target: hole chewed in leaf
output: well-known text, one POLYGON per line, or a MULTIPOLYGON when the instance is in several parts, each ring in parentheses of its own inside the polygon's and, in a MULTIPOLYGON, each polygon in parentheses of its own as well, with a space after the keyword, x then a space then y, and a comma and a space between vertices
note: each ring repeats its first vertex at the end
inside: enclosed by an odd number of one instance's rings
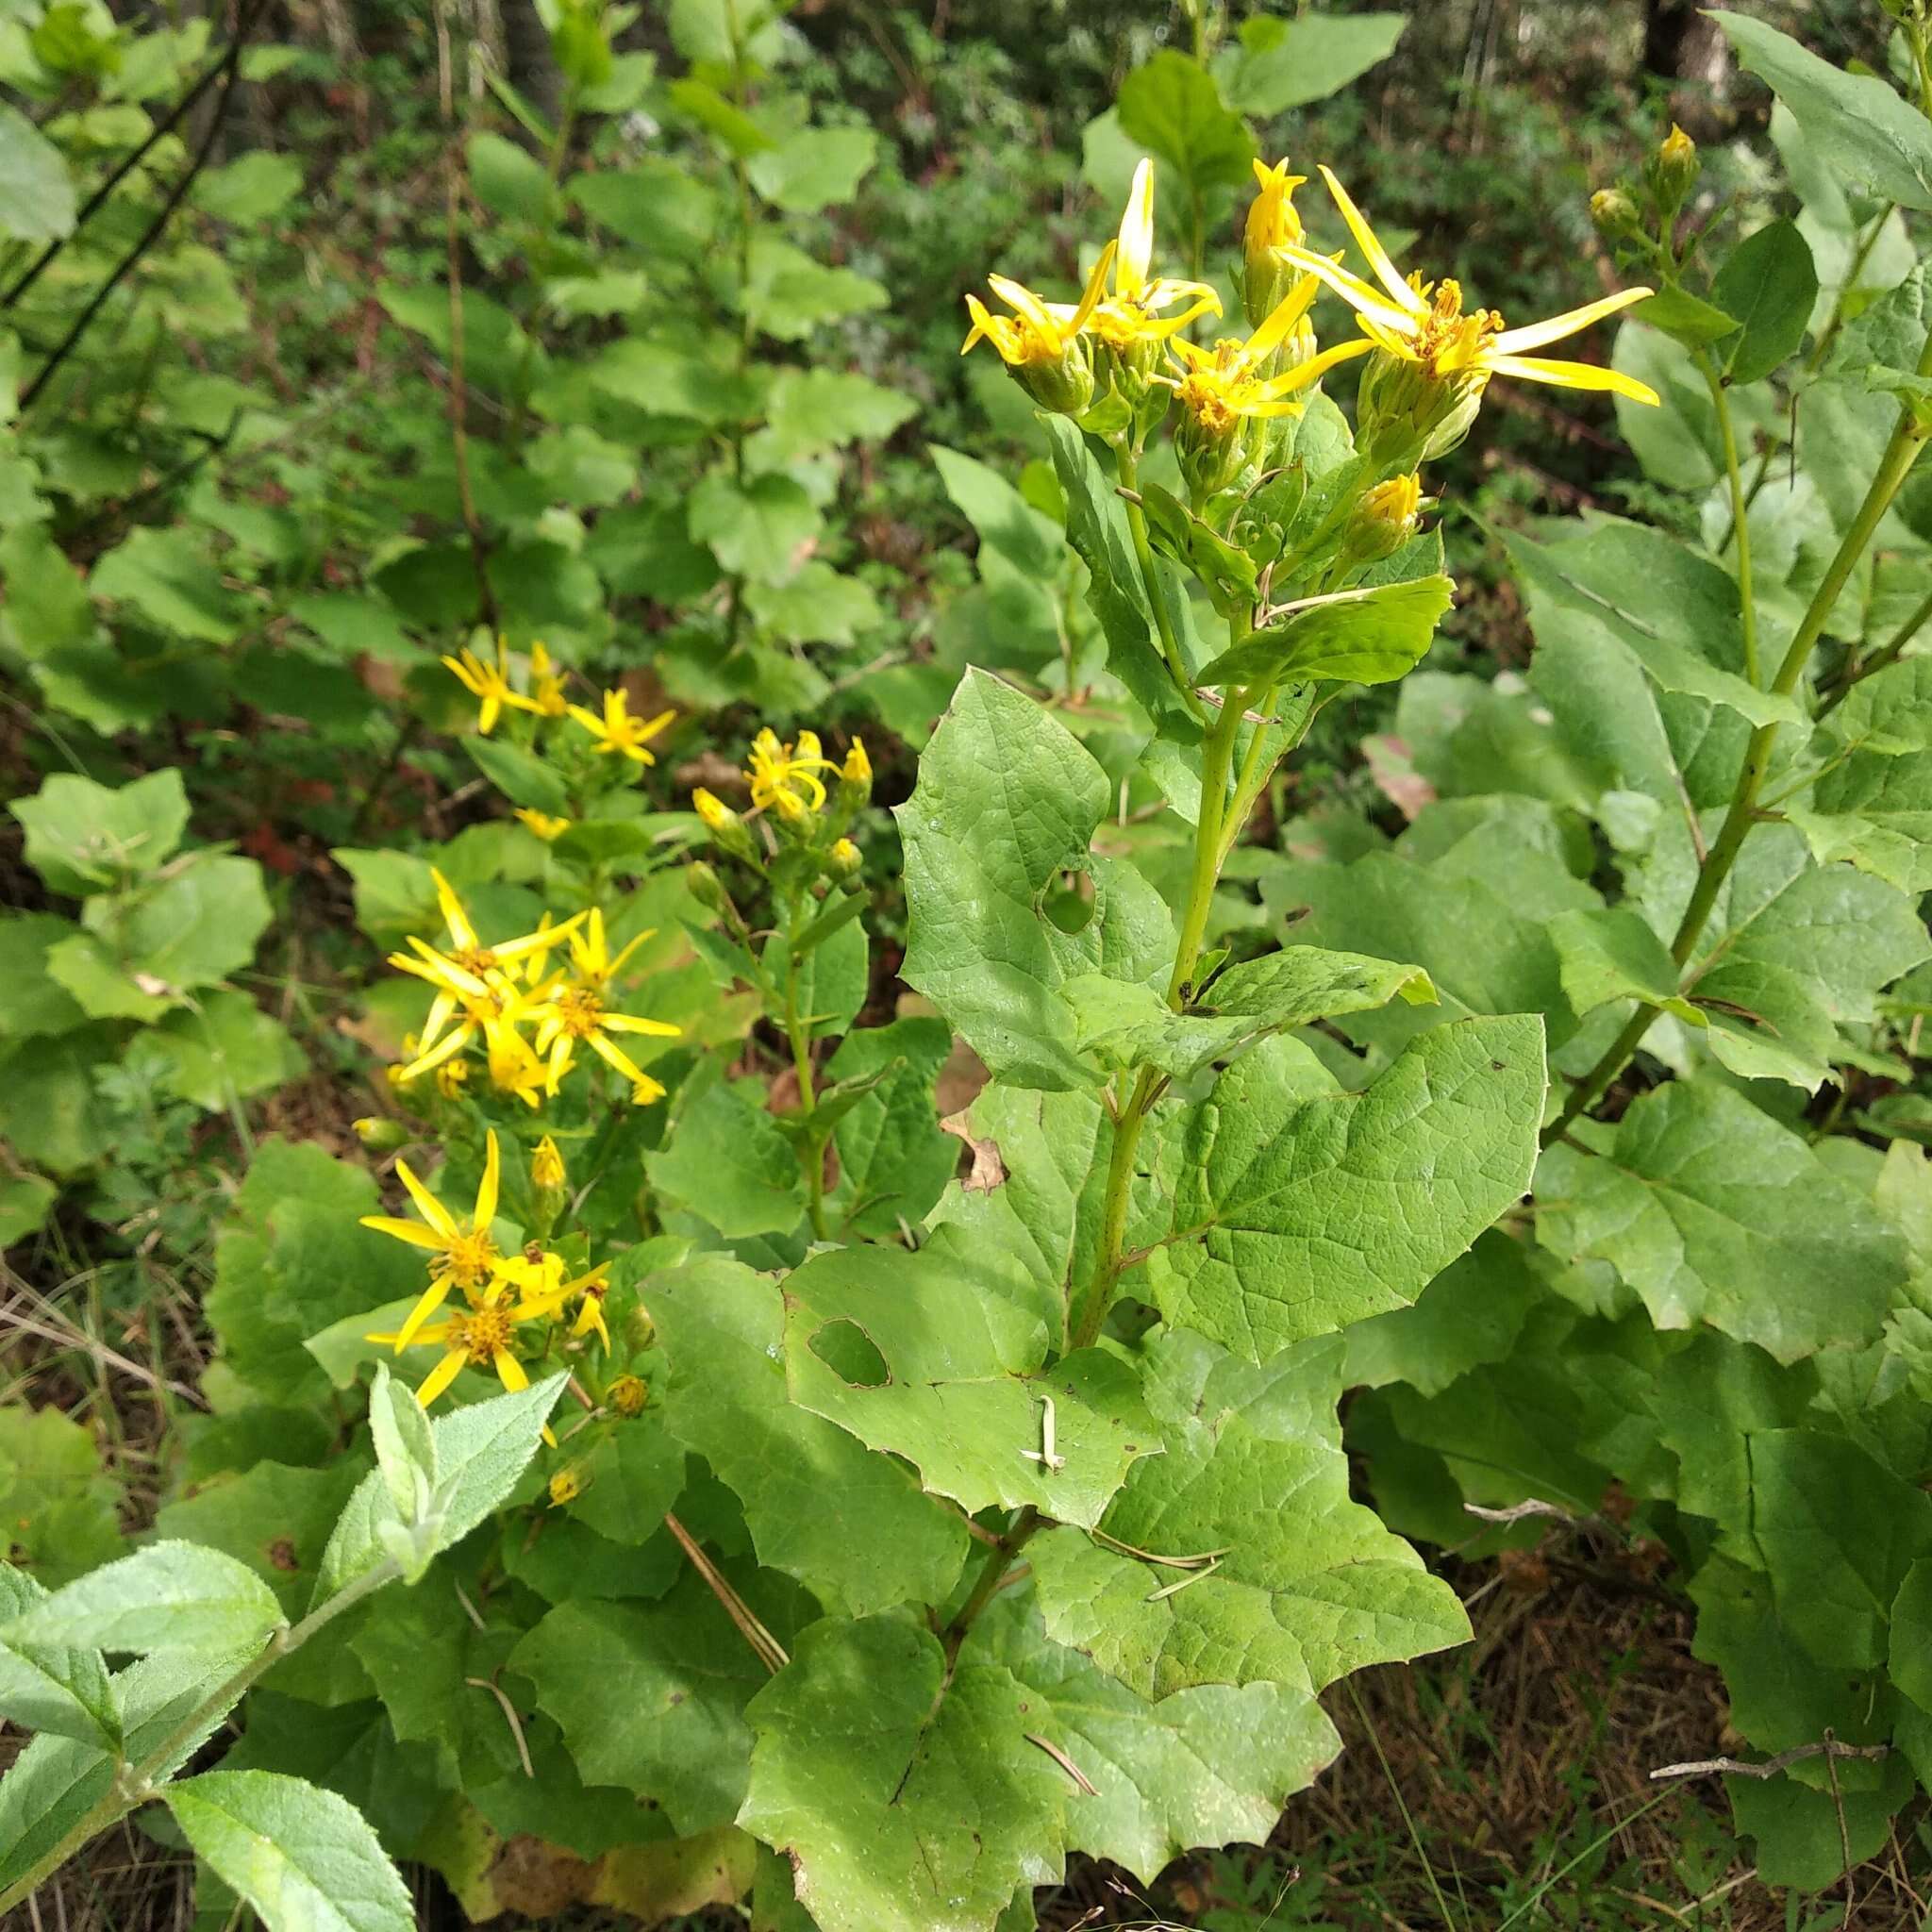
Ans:
POLYGON ((891 1370, 879 1349, 858 1324, 848 1319, 839 1319, 825 1324, 811 1335, 808 1345, 812 1352, 849 1386, 870 1388, 886 1387, 891 1380, 891 1370))
POLYGON ((1070 936, 1079 934, 1091 923, 1095 909, 1096 889, 1091 874, 1066 870, 1049 883, 1041 898, 1041 910, 1058 929, 1070 936))

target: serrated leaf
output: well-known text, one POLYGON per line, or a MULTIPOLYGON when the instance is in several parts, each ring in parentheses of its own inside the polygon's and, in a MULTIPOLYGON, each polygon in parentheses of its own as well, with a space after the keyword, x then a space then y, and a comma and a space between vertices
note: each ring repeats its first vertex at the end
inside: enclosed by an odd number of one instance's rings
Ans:
POLYGON ((850 199, 874 161, 877 139, 870 128, 855 126, 801 129, 751 156, 746 172, 754 187, 766 201, 791 214, 810 214, 850 199))
POLYGON ((896 1234, 903 1224, 921 1223, 940 1198, 958 1165, 958 1142, 940 1129, 935 1096, 936 1081, 953 1049, 952 1029, 940 1020, 913 1017, 849 1032, 824 1070, 835 1081, 876 1076, 876 1083, 839 1121, 834 1131, 840 1176, 827 1204, 856 1234, 896 1234))
POLYGON ((1906 1248, 1857 1191, 1824 1167, 1808 1144, 1729 1089, 1706 1081, 1673 1081, 1639 1098, 1625 1113, 1602 1155, 1557 1144, 1545 1154, 1537 1174, 1539 1239, 1565 1259, 1594 1258, 1611 1263, 1643 1303, 1658 1328, 1680 1329, 1703 1322, 1787 1362, 1874 1334, 1906 1273, 1906 1248))
POLYGON ((1541 1022, 1533 1015, 1456 1022, 1423 1033, 1363 1093, 1310 1092, 1277 1063, 1284 1042, 1269 1042, 1235 1064, 1184 1121, 1175 1187, 1174 1238, 1148 1259, 1147 1290, 1167 1317, 1259 1362, 1292 1342, 1407 1304, 1528 1188, 1545 1089, 1541 1022))
POLYGON ((165 1541, 150 1544, 62 1588, 0 1626, 0 1641, 11 1645, 85 1645, 109 1651, 236 1651, 264 1640, 282 1621, 281 1608, 274 1594, 250 1569, 220 1552, 182 1541, 165 1541))
POLYGON ((1124 1066, 1150 1064, 1184 1082, 1218 1059, 1228 1058, 1274 1033, 1294 1029, 1314 1020, 1379 1008, 1396 996, 1410 1004, 1435 1004, 1436 991, 1423 969, 1382 959, 1298 945, 1230 968, 1215 979, 1198 1002, 1177 1014, 1149 987, 1084 974, 1066 983, 1060 991, 1076 1014, 1076 1047, 1124 1066))
POLYGON ((675 1435, 739 1495, 760 1562, 796 1578, 834 1613, 864 1615, 905 1602, 943 1602, 958 1576, 970 1543, 962 1524, 925 1495, 899 1461, 867 1451, 845 1430, 789 1402, 784 1361, 785 1302, 778 1284, 725 1258, 707 1258, 650 1278, 642 1290, 671 1365, 665 1417, 675 1435))
POLYGON ((873 441, 888 437, 917 410, 913 399, 859 375, 825 368, 781 370, 773 382, 766 405, 766 424, 747 442, 747 457, 762 465, 775 467, 858 441, 873 441))
POLYGON ((252 961, 258 941, 273 917, 258 862, 235 855, 203 852, 190 855, 181 864, 122 893, 95 895, 83 908, 83 920, 132 976, 142 975, 177 992, 212 985, 252 961))
MULTIPOLYGON (((440 1478, 434 1506, 441 1520, 437 1548, 449 1549, 471 1532, 509 1495, 537 1450, 543 1426, 568 1378, 559 1372, 523 1391, 512 1391, 433 1419, 431 1426, 440 1478)), ((313 1602, 319 1605, 386 1559, 380 1528, 399 1522, 378 1472, 371 1471, 349 1499, 323 1557, 313 1602)))
POLYGON ((1454 584, 1446 575, 1433 575, 1408 581, 1370 586, 1301 600, 1275 621, 1210 662, 1197 675, 1204 685, 1248 688, 1313 681, 1374 684, 1393 681, 1407 675, 1429 649, 1436 626, 1454 600, 1454 584))
POLYGON ((1135 1457, 1153 1447, 1152 1428, 1130 1370, 1103 1349, 1075 1349, 1046 1370, 1047 1327, 1032 1308, 1031 1286, 1013 1258, 967 1249, 956 1229, 942 1228, 913 1257, 883 1248, 857 1248, 817 1257, 785 1282, 787 1384, 793 1401, 853 1433, 872 1448, 902 1456, 918 1469, 927 1489, 951 1497, 968 1511, 1030 1505, 1060 1521, 1096 1522, 1135 1457), (1056 1468, 1043 1461, 1045 1403, 1054 1403, 1056 1468))
POLYGON ((1034 702, 986 673, 969 670, 921 759, 919 782, 911 800, 895 810, 905 846, 910 940, 901 974, 934 1002, 1000 1079, 1058 1091, 1094 1084, 1099 1075, 1076 1055, 1074 1016, 1057 992, 1066 979, 1093 971, 1127 980, 1148 979, 1172 958, 1173 931, 1166 907, 1129 864, 1091 854, 1091 837, 1111 804, 1112 787, 1093 757, 1034 702), (1048 915, 1046 897, 1063 872, 1087 875, 1094 889, 1090 919, 1071 932, 1048 915))
POLYGON ((1241 119, 1224 104, 1214 78, 1205 67, 1178 50, 1165 49, 1128 75, 1120 86, 1116 110, 1124 135, 1176 172, 1185 193, 1201 198, 1215 189, 1245 185, 1255 152, 1254 142, 1241 119))
POLYGON ((241 629, 241 608, 214 565, 206 559, 188 527, 136 529, 94 565, 88 582, 92 595, 128 602, 163 632, 217 644, 232 641, 241 629))
POLYGON ((1029 1694, 1007 1668, 966 1654, 950 1674, 937 1637, 909 1620, 882 1616, 852 1623, 824 1619, 804 1634, 791 1662, 753 1702, 746 1715, 756 1734, 742 1826, 791 1857, 799 1900, 824 1932, 985 1932, 1021 1885, 1049 1883, 1058 1876, 1064 1799, 1075 1788, 1047 1755, 1028 1741, 1029 1694))
POLYGON ((366 1820, 344 1798, 300 1779, 264 1771, 214 1771, 172 1785, 164 1798, 194 1852, 258 1912, 269 1932, 410 1932, 417 1918, 408 1890, 366 1820))
POLYGON ((1871 188, 1879 198, 1920 210, 1932 209, 1932 126, 1888 84, 1876 75, 1845 73, 1766 23, 1737 12, 1716 11, 1712 15, 1730 40, 1741 64, 1765 81, 1784 103, 1823 158, 1854 183, 1871 188))
POLYGON ((1390 55, 1408 23, 1408 15, 1391 11, 1343 15, 1307 14, 1291 21, 1259 14, 1241 23, 1239 53, 1231 50, 1217 70, 1228 106, 1238 111, 1263 119, 1336 93, 1390 55))
POLYGON ((1144 1696, 1161 1697, 1193 1685, 1270 1682, 1312 1691, 1371 1663, 1406 1658, 1464 1641, 1468 1624, 1457 1597, 1369 1508, 1351 1501, 1336 1411, 1346 1357, 1339 1339, 1325 1338, 1295 1350, 1243 1384, 1238 1359, 1185 1337, 1169 1343, 1149 1395, 1160 1411, 1163 1454, 1137 1468, 1100 1524, 1108 1544, 1071 1527, 1052 1530, 1028 1545, 1048 1631, 1144 1696), (1159 1388, 1163 1366, 1177 1386, 1199 1391, 1191 1404, 1159 1388), (1120 1552, 1118 1542, 1185 1565, 1160 1564, 1120 1552))
MULTIPOLYGON (((121 1735, 120 1710, 101 1651, 88 1646, 0 1641, 0 1712, 19 1726, 112 1749, 119 1745, 121 1735)), ((31 1577, 9 1563, 0 1562, 0 1620, 9 1623, 45 1600, 47 1592, 31 1577)))

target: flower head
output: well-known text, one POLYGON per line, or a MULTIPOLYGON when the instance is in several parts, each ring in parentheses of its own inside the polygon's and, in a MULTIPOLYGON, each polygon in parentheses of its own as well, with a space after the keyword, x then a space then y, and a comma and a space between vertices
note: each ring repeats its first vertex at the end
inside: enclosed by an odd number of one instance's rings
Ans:
POLYGON ((523 808, 515 809, 514 816, 527 827, 537 838, 547 843, 553 841, 571 826, 572 821, 566 817, 551 815, 530 808, 523 808))
POLYGON ((522 1390, 528 1386, 528 1375, 512 1349, 517 1329, 524 1324, 554 1314, 554 1307, 525 1297, 512 1299, 507 1287, 499 1282, 479 1294, 469 1308, 425 1326, 414 1319, 396 1333, 371 1333, 366 1341, 392 1346, 398 1351, 412 1344, 441 1346, 445 1352, 417 1390, 420 1403, 425 1407, 445 1391, 464 1367, 492 1368, 505 1390, 522 1390))
POLYGON ((584 1481, 581 1471, 575 1467, 568 1467, 558 1471, 550 1477, 548 1484, 548 1497, 552 1506, 561 1507, 575 1500, 583 1492, 584 1481))
POLYGON ((669 708, 645 721, 630 716, 626 693, 621 689, 607 689, 601 716, 580 706, 568 705, 568 714, 596 739, 598 755, 620 755, 644 766, 655 762, 655 756, 645 748, 649 741, 662 731, 675 714, 669 708))
POLYGON ((533 701, 517 692, 508 682, 507 641, 498 636, 493 662, 487 662, 466 646, 456 657, 444 656, 441 661, 464 687, 479 701, 477 730, 482 735, 489 736, 506 706, 529 710, 540 708, 533 701))
POLYGON ((1137 167, 1116 240, 1100 263, 1105 268, 1111 254, 1111 288, 1093 305, 1084 325, 1110 348, 1127 355, 1143 345, 1168 341, 1203 315, 1223 312, 1219 295, 1209 284, 1151 275, 1155 228, 1155 174, 1152 160, 1143 158, 1137 167), (1178 314, 1163 314, 1180 301, 1190 305, 1178 314))
POLYGON ((584 930, 572 930, 568 937, 574 974, 540 991, 535 1042, 537 1053, 548 1055, 548 1091, 555 1094, 581 1042, 631 1083, 634 1103, 641 1092, 653 1100, 662 1096, 664 1088, 636 1065, 610 1036, 624 1034, 671 1038, 682 1033, 677 1025, 610 1010, 609 982, 649 933, 639 934, 613 957, 609 954, 601 909, 591 908, 584 930))
POLYGON ((796 823, 826 805, 827 791, 820 774, 837 769, 823 754, 819 739, 813 731, 802 730, 794 743, 782 742, 768 726, 758 732, 753 742, 747 774, 754 808, 774 808, 782 819, 796 823))
POLYGON ((430 1252, 431 1281, 392 1341, 398 1352, 411 1341, 454 1288, 475 1300, 486 1292, 501 1269, 502 1259, 491 1232, 500 1189, 500 1156, 496 1134, 487 1134, 485 1164, 468 1225, 458 1221, 420 1181, 406 1162, 398 1158, 395 1169, 422 1219, 418 1222, 379 1215, 360 1217, 360 1224, 430 1252))
POLYGON ((1649 405, 1658 402, 1655 391, 1632 377, 1598 365, 1546 359, 1524 353, 1553 343, 1650 296, 1648 288, 1628 289, 1540 323, 1509 329, 1496 311, 1464 308, 1462 290, 1453 278, 1428 283, 1418 275, 1404 278, 1369 224, 1332 172, 1324 165, 1322 175, 1380 288, 1364 281, 1327 258, 1300 248, 1291 251, 1297 264, 1339 293, 1357 312, 1367 341, 1390 367, 1373 369, 1364 382, 1364 413, 1395 421, 1427 442, 1427 455, 1442 454, 1447 433, 1465 430, 1490 377, 1497 375, 1580 390, 1610 391, 1649 405), (1370 393, 1380 386, 1398 391, 1392 399, 1370 393))
POLYGON ((545 1134, 532 1154, 529 1170, 529 1178, 533 1188, 548 1191, 561 1191, 567 1184, 567 1174, 564 1161, 553 1137, 545 1134))
POLYGON ((544 643, 540 641, 533 643, 529 657, 530 708, 545 717, 560 717, 566 713, 568 706, 561 670, 551 658, 544 643))
POLYGON ((1253 164, 1258 191, 1250 206, 1244 228, 1244 306, 1251 326, 1259 326, 1295 289, 1306 275, 1288 253, 1304 242, 1304 227, 1293 204, 1293 194, 1307 177, 1289 174, 1286 159, 1271 166, 1257 158, 1253 164))
POLYGON ((607 1392, 607 1398, 611 1407, 621 1416, 630 1418, 640 1414, 647 1404, 648 1389, 642 1378, 631 1374, 625 1374, 614 1378, 607 1392))

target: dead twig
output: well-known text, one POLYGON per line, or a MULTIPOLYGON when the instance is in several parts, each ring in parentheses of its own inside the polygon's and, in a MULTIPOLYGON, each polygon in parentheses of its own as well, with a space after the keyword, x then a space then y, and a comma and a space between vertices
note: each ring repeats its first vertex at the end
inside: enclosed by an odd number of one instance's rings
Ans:
POLYGON ((1682 1762, 1655 1768, 1647 1774, 1652 1781, 1725 1774, 1769 1779, 1795 1763, 1818 1757, 1873 1760, 1886 1758, 1893 1749, 1890 1743, 1850 1745, 1829 1738, 1820 1741, 1793 1747, 1761 1762, 1749 1762, 1727 1757, 1682 1762))

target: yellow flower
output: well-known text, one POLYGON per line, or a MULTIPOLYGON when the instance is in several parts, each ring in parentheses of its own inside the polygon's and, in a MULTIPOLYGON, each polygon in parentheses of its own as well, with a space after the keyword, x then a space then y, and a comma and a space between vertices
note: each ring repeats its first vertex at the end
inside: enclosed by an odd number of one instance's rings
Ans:
POLYGON ((581 1472, 573 1466, 558 1472, 549 1478, 548 1496, 553 1507, 563 1507, 574 1501, 582 1493, 584 1483, 581 1472))
POLYGON ((1008 367, 1045 372, 1063 364, 1102 298, 1117 244, 1109 244, 1096 264, 1077 305, 1050 304, 1018 282, 995 274, 988 275, 989 286, 1016 313, 1010 318, 992 315, 975 294, 965 298, 973 325, 960 352, 964 356, 982 340, 989 341, 1008 367))
POLYGON ((547 923, 533 933, 488 946, 484 944, 453 886, 438 869, 431 867, 431 875, 445 925, 450 958, 473 975, 481 975, 555 943, 561 934, 547 935, 547 923))
POLYGON ((1271 372, 1274 356, 1300 326, 1316 291, 1313 279, 1307 279, 1285 298, 1245 341, 1224 338, 1209 350, 1180 338, 1170 344, 1170 355, 1180 375, 1167 380, 1197 431, 1215 441, 1233 436, 1245 418, 1272 418, 1296 412, 1303 407, 1294 392, 1319 379, 1329 368, 1370 350, 1369 341, 1353 341, 1305 358, 1285 370, 1271 372))
POLYGON ((575 1045, 580 1041, 631 1083, 634 1104, 647 1104, 638 1096, 661 1097, 665 1089, 636 1066, 610 1037, 613 1033, 675 1038, 682 1031, 677 1025, 609 1010, 607 998, 609 981, 649 933, 639 934, 613 958, 608 952, 601 909, 591 908, 584 931, 571 930, 568 940, 575 975, 564 983, 546 990, 544 1002, 537 1009, 536 1049, 549 1057, 548 1090, 554 1095, 574 1057, 575 1045))
POLYGON ((567 1185, 567 1176, 565 1164, 553 1137, 545 1135, 540 1141, 531 1158, 529 1174, 532 1186, 538 1190, 560 1191, 567 1185))
POLYGON ((700 787, 694 789, 691 795, 692 807, 707 828, 715 835, 724 831, 735 820, 735 814, 709 790, 700 787))
POLYGON ((1244 232, 1244 251, 1251 259, 1258 255, 1303 242, 1305 230, 1293 205, 1293 192, 1305 183, 1306 176, 1289 175, 1287 159, 1271 166, 1257 158, 1252 162, 1258 191, 1246 218, 1244 232))
POLYGON ((435 1077, 438 1090, 444 1099, 456 1099, 467 1082, 469 1072, 468 1062, 459 1058, 449 1058, 435 1069, 435 1077))
MULTIPOLYGON (((441 1346, 445 1353, 417 1390, 420 1403, 425 1407, 446 1391, 463 1367, 492 1367, 506 1391, 528 1388, 528 1376, 511 1349, 517 1326, 555 1312, 549 1306, 525 1299, 509 1301, 505 1289, 498 1285, 485 1291, 472 1307, 427 1325, 407 1324, 396 1333, 371 1333, 364 1340, 380 1344, 392 1344, 397 1351, 411 1344, 441 1346)), ((545 1440, 555 1441, 546 1428, 545 1440)))
POLYGON ((643 1380, 635 1374, 625 1374, 614 1379, 607 1392, 609 1406, 621 1416, 630 1418, 641 1412, 648 1401, 648 1389, 643 1380))
POLYGON ((454 658, 445 655, 441 660, 461 684, 480 702, 477 729, 481 735, 490 735, 506 705, 531 711, 540 708, 531 700, 515 691, 508 681, 506 640, 497 638, 494 663, 487 663, 466 646, 454 658))
POLYGON ((551 658, 544 644, 540 641, 532 644, 529 662, 531 699, 530 708, 545 717, 560 717, 568 710, 568 705, 560 670, 551 658))
POLYGON ((833 843, 827 855, 830 864, 839 872, 848 874, 854 874, 860 868, 861 857, 858 849, 851 839, 841 837, 833 843))
POLYGON ((1144 158, 1138 165, 1113 249, 1111 291, 1093 307, 1086 326, 1109 347, 1127 352, 1141 343, 1165 341, 1205 313, 1222 314, 1220 295, 1206 283, 1150 276, 1155 232, 1155 175, 1152 161, 1144 158), (1191 304, 1182 313, 1163 318, 1162 311, 1186 299, 1191 304))
POLYGON ((536 837, 547 843, 554 841, 571 826, 572 821, 566 817, 549 815, 533 808, 517 808, 514 814, 536 837))
POLYGON ((816 733, 801 730, 795 744, 782 742, 769 727, 760 730, 753 741, 747 773, 754 808, 774 808, 781 817, 794 823, 824 806, 828 794, 819 774, 836 769, 824 756, 816 733))
POLYGON ((503 1262, 491 1231, 497 1205, 500 1182, 500 1153, 494 1130, 487 1134, 485 1166, 467 1227, 431 1194, 404 1160, 397 1159, 396 1171, 423 1220, 419 1223, 382 1215, 360 1217, 360 1224, 431 1253, 431 1282, 392 1340, 397 1352, 409 1343, 454 1288, 474 1298, 482 1296, 500 1271, 503 1262))
POLYGON ((580 1305, 570 1333, 575 1340, 595 1333, 608 1353, 611 1342, 601 1307, 608 1289, 608 1262, 601 1262, 574 1279, 564 1280, 561 1257, 533 1248, 529 1256, 506 1262, 501 1270, 503 1278, 519 1286, 525 1305, 535 1314, 558 1314, 575 1298, 580 1305))
POLYGON ((417 957, 400 953, 388 956, 391 967, 426 980, 436 991, 415 1055, 396 1074, 403 1085, 443 1064, 464 1050, 473 1039, 481 1036, 489 1047, 493 1034, 513 1028, 528 1015, 536 1001, 499 968, 492 966, 478 974, 412 936, 408 942, 417 957))
POLYGON ((669 708, 645 722, 629 715, 627 696, 622 689, 609 689, 605 691, 602 716, 575 704, 567 708, 569 715, 595 737, 599 755, 618 754, 645 766, 657 760, 644 746, 671 722, 675 713, 669 708))
POLYGON ((547 1074, 544 1065, 513 1024, 500 1024, 485 1028, 488 1068, 491 1083, 499 1091, 513 1095, 533 1109, 540 1106, 546 1091, 547 1074))
POLYGON ((1291 252, 1300 266, 1327 284, 1356 310, 1371 344, 1393 359, 1418 366, 1434 379, 1464 380, 1476 394, 1494 375, 1574 389, 1613 391, 1641 403, 1657 404, 1657 393, 1641 381, 1603 366, 1543 358, 1524 353, 1555 342, 1652 295, 1650 288, 1631 288, 1540 323, 1508 329, 1494 310, 1463 310, 1461 287, 1451 278, 1429 284, 1416 275, 1404 279, 1365 218, 1326 165, 1320 170, 1351 232, 1382 288, 1378 290, 1326 258, 1299 248, 1291 252))
POLYGON ((841 770, 841 778, 849 785, 871 786, 873 772, 866 750, 860 738, 854 736, 841 770))

